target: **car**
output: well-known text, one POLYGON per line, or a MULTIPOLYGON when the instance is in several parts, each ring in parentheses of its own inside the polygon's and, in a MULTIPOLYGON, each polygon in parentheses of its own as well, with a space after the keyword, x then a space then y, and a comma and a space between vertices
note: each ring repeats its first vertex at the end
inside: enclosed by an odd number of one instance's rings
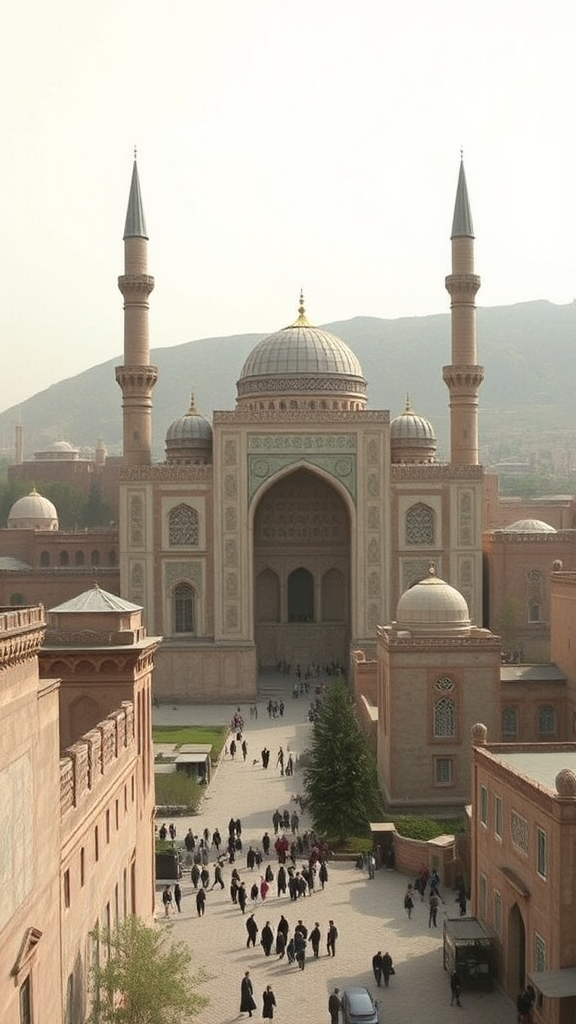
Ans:
POLYGON ((379 1024, 378 1006, 367 988, 359 986, 345 988, 341 995, 342 1013, 344 1024, 379 1024))

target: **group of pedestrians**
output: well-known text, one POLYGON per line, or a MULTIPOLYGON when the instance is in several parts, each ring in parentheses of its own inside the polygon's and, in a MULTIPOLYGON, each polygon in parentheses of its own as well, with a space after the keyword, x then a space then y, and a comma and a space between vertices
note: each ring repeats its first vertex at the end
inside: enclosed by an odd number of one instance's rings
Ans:
MULTIPOLYGON (((254 992, 253 985, 250 975, 250 971, 246 971, 241 983, 241 993, 240 1012, 247 1012, 249 1017, 253 1017, 253 1011, 257 1009, 254 997, 254 992)), ((273 991, 271 985, 267 985, 263 993, 262 998, 263 1005, 262 1010, 262 1017, 265 1019, 273 1019, 274 1013, 276 1006, 276 999, 273 991)))

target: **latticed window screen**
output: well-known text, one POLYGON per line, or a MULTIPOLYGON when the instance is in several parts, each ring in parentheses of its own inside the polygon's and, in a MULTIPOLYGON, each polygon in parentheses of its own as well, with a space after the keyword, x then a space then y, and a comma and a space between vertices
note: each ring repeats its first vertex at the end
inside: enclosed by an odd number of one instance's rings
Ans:
POLYGON ((435 689, 440 692, 449 692, 454 690, 455 685, 453 681, 450 677, 444 676, 438 679, 435 683, 435 689))
POLYGON ((511 838, 514 845, 524 853, 528 854, 528 821, 514 811, 511 811, 511 838))
POLYGON ((434 510, 424 503, 417 503, 409 508, 406 514, 405 528, 406 530, 406 545, 433 545, 435 542, 435 533, 434 510))
POLYGON ((174 591, 174 633, 194 633, 194 589, 187 584, 179 584, 174 591))
POLYGON ((535 971, 546 971, 546 941, 537 933, 535 933, 535 939, 534 946, 535 958, 534 967, 535 971))
POLYGON ((494 889, 493 898, 493 923, 496 934, 501 938, 502 932, 502 898, 500 892, 494 889))
POLYGON ((169 512, 169 541, 170 545, 180 545, 197 546, 199 543, 199 519, 198 512, 193 508, 187 505, 180 505, 169 512))
POLYGON ((518 733, 518 716, 517 709, 513 707, 505 707, 502 711, 502 735, 505 737, 516 737, 518 733))
POLYGON ((437 738, 450 738, 455 736, 455 713, 454 702, 451 698, 443 697, 435 702, 434 707, 434 736, 437 738))
POLYGON ((452 758, 435 758, 435 773, 436 783, 439 785, 449 785, 453 782, 454 774, 454 763, 452 758))
POLYGON ((540 737, 545 736, 556 736, 556 712, 552 705, 543 705, 538 708, 538 732, 540 737))

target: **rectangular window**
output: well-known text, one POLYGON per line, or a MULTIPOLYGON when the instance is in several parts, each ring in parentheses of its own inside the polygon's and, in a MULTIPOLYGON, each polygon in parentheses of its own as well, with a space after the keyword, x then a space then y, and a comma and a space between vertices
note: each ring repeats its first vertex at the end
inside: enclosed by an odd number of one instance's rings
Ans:
POLYGON ((494 929, 498 937, 502 938, 502 898, 500 892, 494 889, 493 900, 493 923, 494 929))
POLYGON ((528 842, 528 822, 516 812, 512 810, 510 823, 511 829, 511 837, 513 845, 524 854, 528 854, 529 845, 528 842))
POLYGON ((109 808, 106 812, 105 818, 106 836, 106 843, 109 844, 110 842, 110 812, 109 808))
POLYGON ((438 757, 434 759, 435 771, 435 783, 439 786, 448 786, 453 785, 454 779, 454 758, 438 757))
POLYGON ((480 806, 479 808, 480 820, 483 825, 487 826, 488 820, 488 792, 485 786, 481 785, 480 790, 480 806))
POLYGON ((487 879, 484 874, 480 874, 479 885, 479 902, 480 916, 486 921, 487 903, 487 879))
POLYGON ((125 783, 124 788, 124 812, 127 813, 128 807, 128 795, 127 786, 125 783))
POLYGON ((496 795, 495 799, 494 810, 494 830, 496 838, 502 839, 503 827, 503 820, 502 799, 496 795))
POLYGON ((539 828, 537 830, 537 870, 540 877, 546 880, 547 876, 547 836, 546 832, 539 828))
POLYGON ((544 939, 537 933, 535 933, 534 954, 534 971, 544 971, 547 969, 546 962, 546 944, 544 939))
POLYGON ((94 851, 95 861, 98 862, 99 858, 99 837, 98 826, 96 826, 94 830, 94 851))
POLYGON ((81 887, 84 887, 85 883, 85 850, 83 846, 80 851, 80 879, 81 887))
POLYGON ((115 804, 115 826, 117 832, 119 828, 119 801, 120 800, 116 799, 115 804))
POLYGON ((65 870, 63 878, 63 889, 64 905, 67 910, 70 906, 70 874, 69 870, 65 870))
POLYGON ((19 994, 20 1012, 20 1024, 33 1024, 32 1010, 31 987, 30 975, 24 981, 20 988, 19 994))

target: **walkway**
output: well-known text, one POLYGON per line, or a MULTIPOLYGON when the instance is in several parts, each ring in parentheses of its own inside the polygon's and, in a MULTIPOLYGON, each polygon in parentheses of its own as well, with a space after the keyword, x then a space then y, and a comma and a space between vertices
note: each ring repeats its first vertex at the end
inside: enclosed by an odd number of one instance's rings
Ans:
MULTIPOLYGON (((332 988, 355 984, 366 985, 379 1000, 381 1022, 393 1024, 444 1024, 446 1014, 463 1015, 468 1024, 508 1024, 516 1019, 513 1003, 499 992, 486 994, 462 993, 462 1009, 451 1008, 448 978, 442 967, 442 929, 429 930, 426 904, 417 903, 411 921, 405 915, 403 900, 407 879, 398 873, 380 870, 372 881, 351 864, 329 863, 329 880, 324 891, 293 903, 288 896, 277 898, 274 882, 264 906, 258 906, 255 917, 260 928, 269 920, 275 933, 280 914, 284 913, 292 930, 300 917, 310 930, 318 920, 323 936, 320 959, 314 961, 309 947, 305 972, 273 957, 266 958, 260 947, 246 949, 245 919, 230 900, 228 889, 231 868, 224 867, 225 890, 215 889, 207 895, 205 917, 198 919, 188 871, 181 883, 183 891, 182 914, 174 917, 174 936, 189 943, 195 967, 203 966, 211 976, 203 987, 211 1006, 200 1015, 199 1024, 229 1024, 239 1019, 240 983, 246 969, 251 971, 257 1008, 253 1016, 261 1018, 263 989, 271 983, 276 996, 278 1021, 293 1024, 328 1024, 327 1000, 332 988), (378 949, 390 951, 396 970, 388 989, 377 990, 371 970, 371 958, 378 949), (335 958, 324 956, 327 921, 332 917, 340 933, 335 958)), ((271 817, 275 808, 293 808, 289 797, 303 788, 299 770, 290 778, 281 777, 275 766, 279 746, 298 755, 309 744, 310 730, 306 715, 311 697, 292 698, 291 682, 278 674, 267 674, 262 681, 257 722, 249 718, 249 706, 242 706, 249 752, 245 764, 239 751, 234 762, 226 756, 216 771, 199 816, 176 820, 179 840, 191 826, 195 835, 218 827, 225 840, 229 818, 241 817, 243 849, 235 863, 249 888, 260 873, 247 871, 245 856, 248 846, 259 844, 265 829, 273 835, 271 817), (285 702, 285 717, 271 720, 265 710, 269 695, 285 702), (254 760, 265 745, 271 750, 270 768, 265 772, 254 760)), ((211 724, 230 721, 235 705, 163 707, 154 710, 154 724, 211 724)), ((457 907, 449 892, 445 911, 456 916, 457 907)), ((310 826, 303 815, 300 829, 310 826)), ((158 916, 163 914, 159 901, 158 916)))

